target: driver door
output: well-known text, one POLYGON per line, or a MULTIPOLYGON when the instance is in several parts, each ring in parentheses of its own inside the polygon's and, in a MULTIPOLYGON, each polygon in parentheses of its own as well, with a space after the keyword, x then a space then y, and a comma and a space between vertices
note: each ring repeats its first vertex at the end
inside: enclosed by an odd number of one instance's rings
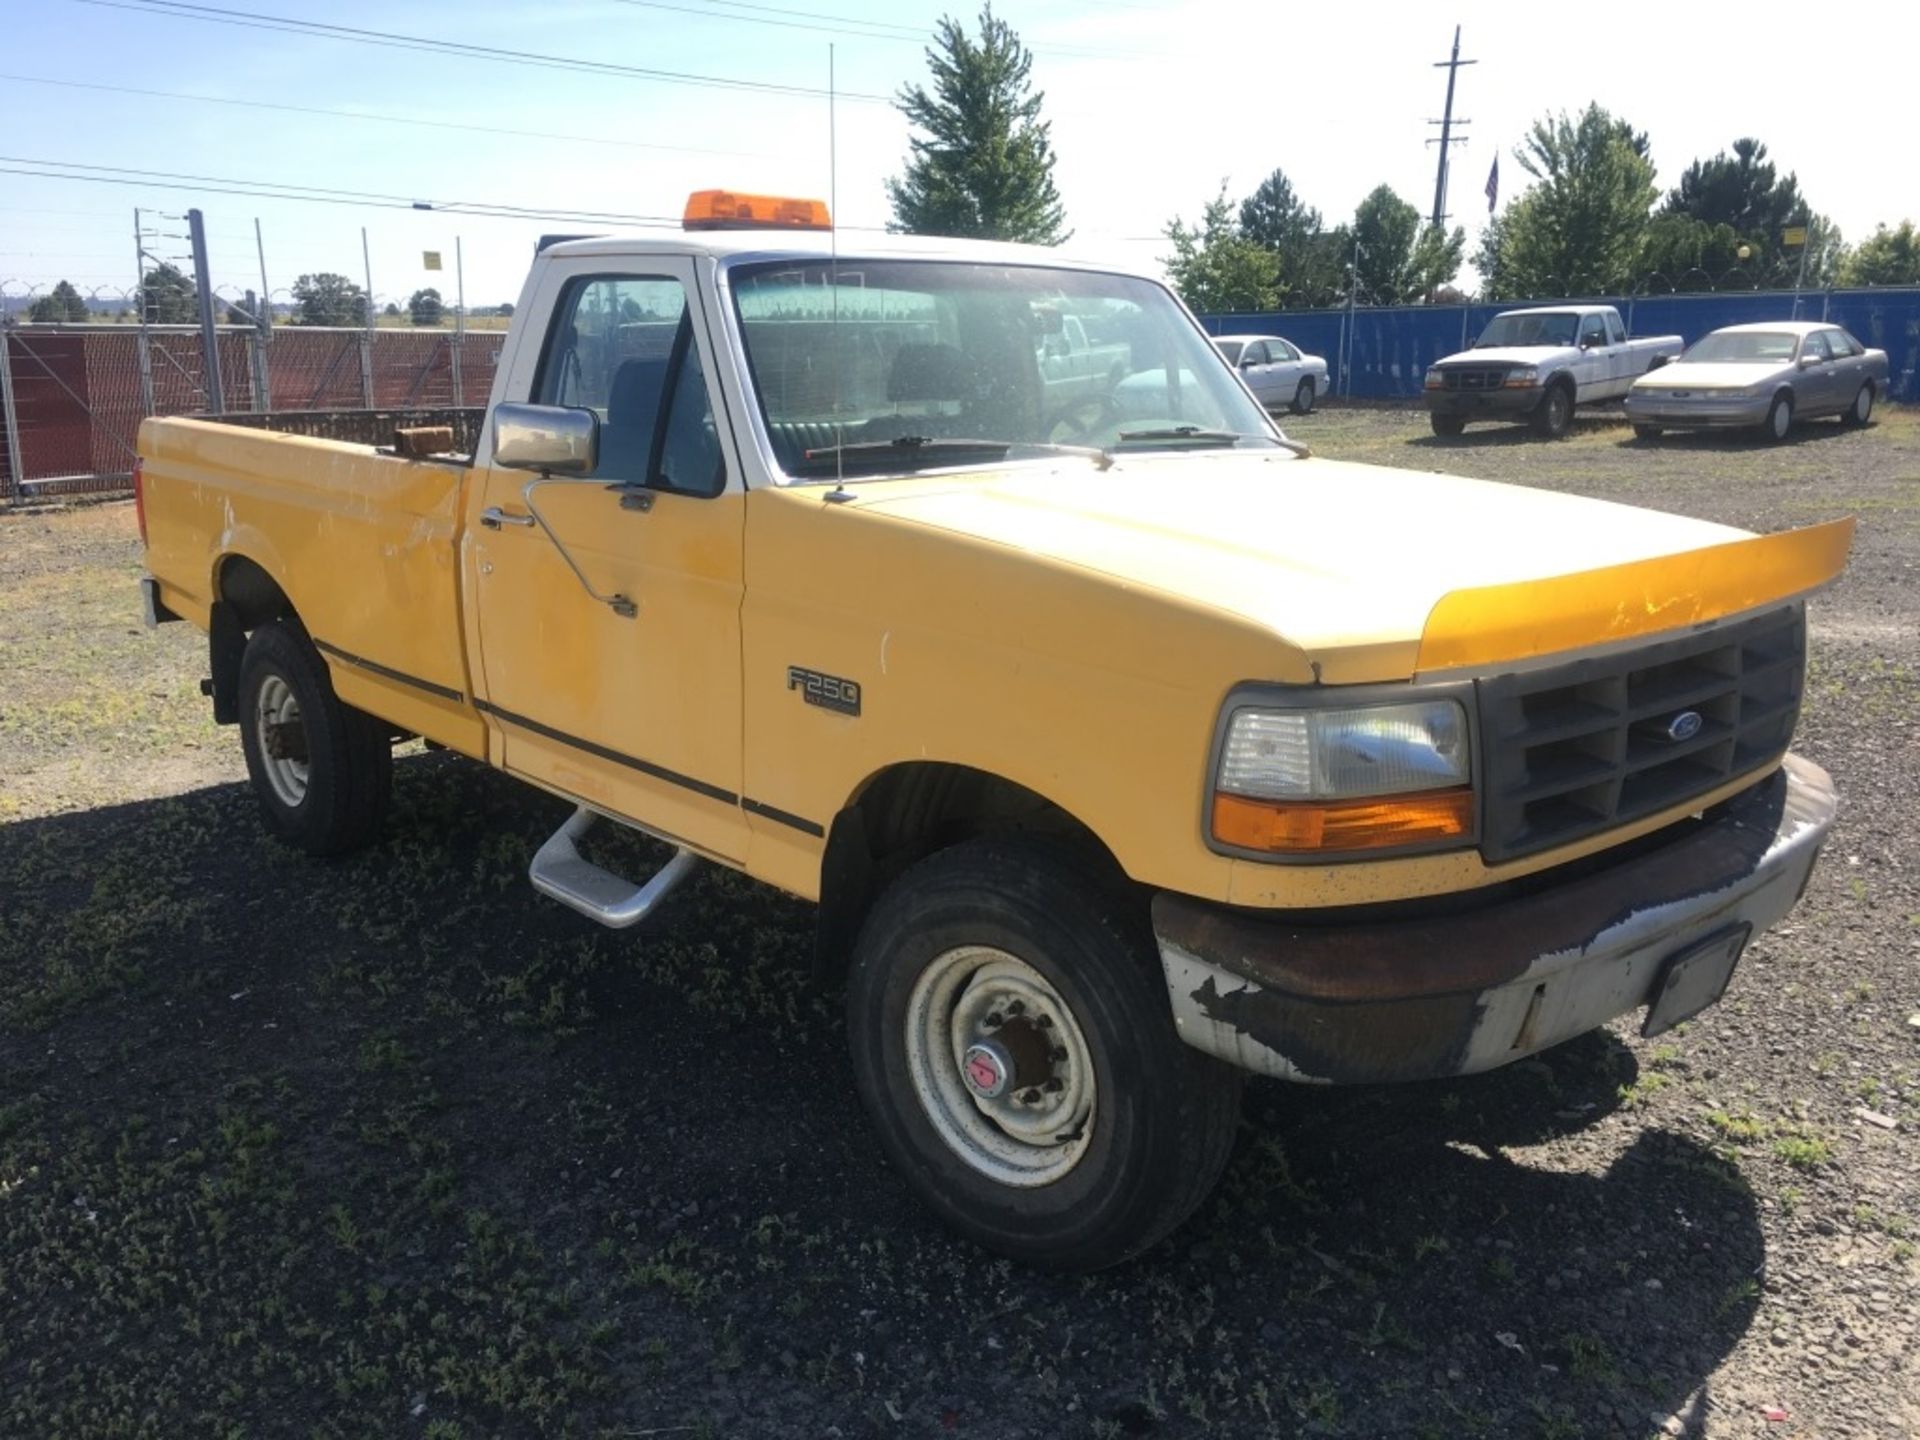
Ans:
POLYGON ((489 463, 470 539, 482 709, 496 725, 497 761, 507 770, 715 856, 742 858, 747 831, 738 800, 741 758, 740 638, 744 505, 731 438, 716 420, 707 377, 715 372, 691 260, 646 256, 631 273, 608 273, 604 259, 554 265, 544 297, 553 317, 529 384, 513 399, 592 410, 599 422, 597 466, 588 477, 544 477, 489 463))

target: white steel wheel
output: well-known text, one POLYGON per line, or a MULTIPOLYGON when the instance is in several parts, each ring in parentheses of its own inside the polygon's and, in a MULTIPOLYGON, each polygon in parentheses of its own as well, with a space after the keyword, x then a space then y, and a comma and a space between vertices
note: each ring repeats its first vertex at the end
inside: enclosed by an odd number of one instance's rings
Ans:
POLYGON ((1000 1184, 1022 1188, 1049 1185, 1071 1172, 1087 1151, 1097 1091, 1091 1051, 1070 1009, 1039 971, 1008 952, 988 946, 962 946, 939 954, 917 978, 907 1005, 905 1055, 913 1088, 939 1138, 972 1169, 1000 1184))
POLYGON ((284 678, 271 672, 261 680, 256 697, 257 731, 261 738, 261 770, 274 795, 290 809, 298 807, 307 796, 310 778, 310 760, 299 701, 284 678))
POLYGON ((1874 404, 1874 391, 1872 385, 1862 385, 1851 408, 1851 419, 1855 425, 1864 426, 1869 422, 1874 404))

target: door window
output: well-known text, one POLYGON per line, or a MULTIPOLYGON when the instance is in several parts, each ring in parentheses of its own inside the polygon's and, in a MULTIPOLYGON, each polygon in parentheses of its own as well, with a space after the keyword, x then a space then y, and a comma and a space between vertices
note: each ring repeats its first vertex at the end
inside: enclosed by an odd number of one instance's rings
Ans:
POLYGON ((592 479, 703 495, 717 495, 724 486, 724 465, 684 287, 671 277, 586 277, 572 283, 562 298, 532 396, 535 403, 591 409, 600 420, 599 457, 592 479))
POLYGON ((1300 352, 1288 342, 1277 339, 1268 343, 1275 362, 1294 361, 1300 359, 1300 352))
POLYGON ((1241 356, 1241 365, 1263 365, 1269 363, 1268 347, 1265 342, 1253 342, 1246 347, 1241 356))
POLYGON ((1624 326, 1617 314, 1608 313, 1603 316, 1607 331, 1608 343, 1613 344, 1623 343, 1626 338, 1624 326))
POLYGON ((1861 347, 1848 335, 1836 329, 1822 332, 1827 342, 1831 355, 1836 359, 1861 353, 1861 347))
POLYGON ((1824 360, 1828 358, 1829 352, 1826 340, 1821 332, 1813 332, 1807 335, 1803 343, 1802 354, 1803 358, 1809 356, 1824 360))
POLYGON ((1606 345, 1606 333, 1603 318, 1598 314, 1585 317, 1582 322, 1580 337, 1580 343, 1583 348, 1592 345, 1606 345))

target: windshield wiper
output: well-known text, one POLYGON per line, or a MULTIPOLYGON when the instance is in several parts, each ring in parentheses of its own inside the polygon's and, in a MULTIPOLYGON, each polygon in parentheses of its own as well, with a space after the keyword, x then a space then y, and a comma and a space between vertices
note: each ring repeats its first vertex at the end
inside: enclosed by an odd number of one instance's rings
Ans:
POLYGON ((1120 432, 1116 444, 1123 445, 1133 442, 1181 441, 1193 444, 1210 445, 1232 445, 1244 439, 1271 440, 1268 436, 1209 429, 1189 424, 1120 432))
POLYGON ((1103 470, 1112 458, 1104 451, 1094 447, 1038 442, 906 435, 887 440, 860 441, 806 450, 801 459, 809 470, 837 459, 861 459, 900 456, 911 459, 960 455, 1003 457, 1013 451, 1086 456, 1100 462, 1103 470))

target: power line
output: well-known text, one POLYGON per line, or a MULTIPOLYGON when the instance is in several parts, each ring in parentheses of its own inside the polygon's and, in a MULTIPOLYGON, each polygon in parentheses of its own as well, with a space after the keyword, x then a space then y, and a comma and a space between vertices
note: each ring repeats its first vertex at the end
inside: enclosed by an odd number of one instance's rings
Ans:
POLYGON ((492 134, 629 148, 734 157, 775 158, 766 152, 752 152, 673 145, 659 145, 599 137, 524 130, 269 102, 30 76, 0 73, 0 80, 146 97, 172 99, 327 117, 436 128, 463 132, 492 134))
MULTIPOLYGON (((477 200, 431 201, 412 196, 194 174, 0 155, 0 173, 155 189, 171 189, 240 195, 254 198, 469 215, 478 217, 681 230, 682 217, 560 208, 549 210, 506 203, 477 200)), ((882 231, 884 227, 841 226, 845 229, 882 231)))
MULTIPOLYGON (((617 0, 625 5, 692 15, 703 18, 735 21, 927 47, 934 37, 932 24, 917 27, 840 15, 756 4, 737 3, 733 0, 712 0, 705 4, 672 3, 668 0, 617 0)), ((1042 44, 1027 46, 1036 53, 1098 58, 1140 57, 1145 52, 1109 50, 1042 44)))
MULTIPOLYGON (((185 0, 72 0, 77 3, 144 14, 304 35, 355 43, 624 78, 808 98, 828 99, 826 90, 806 86, 623 65, 575 57, 518 51, 436 38, 408 35, 190 3, 185 0)), ((889 105, 890 96, 848 93, 839 98, 889 105)))

